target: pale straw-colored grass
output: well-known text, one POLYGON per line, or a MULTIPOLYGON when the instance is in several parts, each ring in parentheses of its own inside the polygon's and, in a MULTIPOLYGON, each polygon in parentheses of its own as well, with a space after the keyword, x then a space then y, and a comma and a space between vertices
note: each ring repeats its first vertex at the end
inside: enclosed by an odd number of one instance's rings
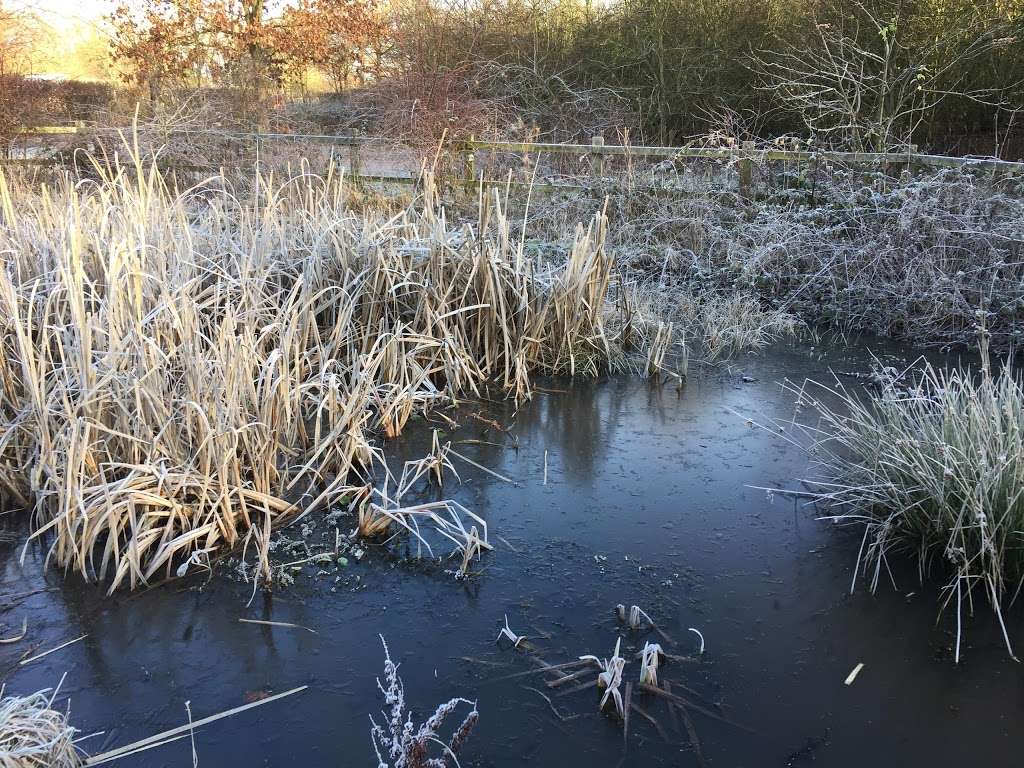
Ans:
POLYGON ((5 696, 0 688, 0 768, 76 768, 82 764, 82 756, 73 743, 77 730, 69 725, 66 714, 53 709, 53 703, 56 693, 49 690, 40 691, 27 696, 5 696))
POLYGON ((0 493, 34 511, 35 536, 45 539, 55 563, 115 588, 149 583, 198 550, 255 545, 266 577, 271 572, 266 552, 272 526, 362 487, 379 452, 371 437, 398 435, 412 416, 493 382, 517 398, 529 397, 532 372, 594 374, 607 368, 617 349, 604 328, 605 298, 613 273, 602 215, 577 230, 569 258, 556 266, 525 256, 521 241, 513 238, 499 198, 483 197, 476 225, 450 226, 427 176, 420 199, 401 213, 348 208, 346 183, 339 175, 256 176, 239 192, 222 176, 178 193, 153 169, 132 163, 116 168, 96 166, 94 180, 64 179, 40 188, 0 177, 0 493))

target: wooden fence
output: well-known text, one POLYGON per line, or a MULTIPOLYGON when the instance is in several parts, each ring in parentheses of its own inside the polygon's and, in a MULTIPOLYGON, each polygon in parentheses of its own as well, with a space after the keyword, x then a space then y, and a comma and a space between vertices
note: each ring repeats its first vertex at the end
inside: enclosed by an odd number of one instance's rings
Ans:
MULTIPOLYGON (((602 137, 593 137, 591 144, 541 143, 481 141, 471 137, 468 141, 451 142, 444 147, 446 156, 462 164, 464 183, 489 185, 524 184, 507 178, 486 179, 477 170, 478 154, 520 155, 526 161, 548 156, 573 156, 591 160, 591 175, 604 178, 607 162, 617 158, 670 161, 703 160, 735 164, 739 193, 746 196, 752 193, 755 166, 772 163, 792 163, 819 167, 831 165, 861 170, 914 171, 948 168, 970 169, 989 174, 994 178, 1024 175, 1024 163, 987 158, 955 157, 919 153, 913 145, 904 152, 874 153, 798 150, 758 146, 748 141, 734 147, 714 148, 618 145, 605 144, 602 137)), ((419 175, 417 167, 403 174, 383 174, 364 171, 364 154, 369 147, 388 147, 389 140, 358 135, 348 135, 238 132, 215 129, 169 131, 185 135, 211 135, 251 142, 258 159, 261 148, 272 142, 296 142, 345 147, 350 176, 370 182, 415 183, 419 175)), ((25 137, 45 141, 54 136, 73 134, 97 135, 123 133, 128 137, 133 129, 96 129, 77 125, 43 127, 24 132, 25 137)), ((9 164, 57 164, 60 158, 46 159, 0 160, 9 164)), ((581 184, 560 184, 547 180, 533 186, 544 188, 581 188, 581 184)))
POLYGON ((752 190, 754 165, 776 162, 822 165, 833 165, 868 170, 931 170, 947 168, 975 170, 991 174, 997 178, 1024 174, 1024 163, 988 158, 975 158, 922 154, 913 145, 904 152, 872 153, 795 150, 758 147, 755 142, 746 141, 736 147, 716 148, 606 145, 601 137, 595 137, 590 144, 528 143, 479 141, 472 139, 462 144, 462 151, 467 155, 466 168, 475 173, 474 155, 478 151, 517 153, 526 156, 548 154, 564 154, 595 157, 598 176, 603 174, 605 157, 658 159, 676 161, 690 159, 732 162, 736 164, 739 190, 745 197, 752 190))

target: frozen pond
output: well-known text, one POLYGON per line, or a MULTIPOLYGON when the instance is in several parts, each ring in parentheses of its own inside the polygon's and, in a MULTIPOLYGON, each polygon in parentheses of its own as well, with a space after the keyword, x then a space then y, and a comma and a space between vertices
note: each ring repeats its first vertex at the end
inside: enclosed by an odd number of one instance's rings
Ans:
MULTIPOLYGON (((384 661, 377 633, 385 635, 419 720, 450 695, 478 699, 481 719, 460 759, 462 766, 698 766, 697 757, 664 701, 634 693, 634 700, 659 723, 658 729, 634 713, 626 747, 618 720, 598 713, 594 688, 558 697, 542 675, 507 677, 534 668, 525 653, 494 641, 505 616, 551 664, 589 653, 608 657, 619 635, 632 654, 647 640, 619 626, 614 605, 639 603, 674 641, 673 654, 694 653, 697 627, 707 640, 702 662, 668 664, 663 675, 717 706, 728 723, 692 712, 707 765, 723 766, 1020 765, 1024 708, 1024 674, 1007 656, 995 623, 984 609, 968 624, 962 664, 952 664, 953 616, 937 617, 936 589, 919 586, 914 567, 894 567, 897 590, 887 583, 872 597, 861 583, 848 594, 860 536, 817 520, 815 508, 752 487, 796 487, 809 470, 805 455, 778 435, 750 426, 745 418, 788 420, 794 401, 779 382, 868 369, 870 356, 862 349, 808 350, 807 344, 741 357, 726 369, 693 377, 682 392, 625 376, 594 382, 544 381, 532 402, 471 401, 452 414, 461 427, 419 422, 385 448, 396 463, 428 452, 431 426, 446 429, 458 452, 520 483, 515 487, 457 460, 463 483, 446 485, 445 492, 487 520, 495 551, 484 556, 482 575, 458 583, 438 565, 413 564, 376 549, 344 567, 310 565, 295 585, 250 599, 252 586, 222 575, 189 577, 143 593, 106 598, 101 588, 83 586, 77 576, 43 571, 38 546, 19 567, 17 543, 2 545, 1 601, 45 587, 0 614, 9 636, 27 615, 30 636, 20 644, 0 646, 0 662, 9 692, 24 693, 55 684, 66 671, 73 723, 84 732, 107 731, 84 743, 96 753, 185 723, 187 699, 195 719, 303 684, 308 691, 210 725, 196 734, 200 766, 374 765, 367 718, 384 706, 375 685, 384 661), (29 646, 44 650, 84 634, 87 639, 22 667, 16 663, 29 646), (298 623, 316 632, 242 623, 239 617, 298 623), (866 666, 851 686, 843 681, 858 662, 866 666)), ((114 764, 139 766, 191 766, 187 738, 114 764)), ((1011 638, 1024 643, 1024 623, 1019 606, 1009 612, 1011 638)), ((625 674, 636 676, 640 665, 631 660, 625 674)))

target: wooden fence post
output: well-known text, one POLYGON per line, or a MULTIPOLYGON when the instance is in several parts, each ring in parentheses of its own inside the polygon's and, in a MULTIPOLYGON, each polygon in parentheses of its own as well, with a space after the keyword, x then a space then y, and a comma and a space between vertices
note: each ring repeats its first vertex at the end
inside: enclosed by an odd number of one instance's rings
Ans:
POLYGON ((605 172, 605 163, 603 153, 600 149, 604 147, 604 136, 593 136, 591 140, 591 145, 598 159, 596 165, 597 176, 603 177, 605 172))
POLYGON ((918 144, 907 144, 907 161, 904 173, 909 177, 912 177, 915 164, 915 157, 918 152, 918 144))
POLYGON ((754 141, 747 140, 742 142, 742 156, 738 164, 738 171, 739 177, 738 184, 740 197, 748 200, 752 198, 753 176, 753 171, 754 163, 752 155, 755 149, 755 145, 754 141))
POLYGON ((475 135, 471 134, 464 150, 465 154, 464 171, 466 186, 471 192, 476 180, 475 157, 475 135))
POLYGON ((360 150, 359 133, 358 129, 354 129, 349 147, 349 170, 350 176, 353 181, 357 181, 361 176, 361 167, 360 150))

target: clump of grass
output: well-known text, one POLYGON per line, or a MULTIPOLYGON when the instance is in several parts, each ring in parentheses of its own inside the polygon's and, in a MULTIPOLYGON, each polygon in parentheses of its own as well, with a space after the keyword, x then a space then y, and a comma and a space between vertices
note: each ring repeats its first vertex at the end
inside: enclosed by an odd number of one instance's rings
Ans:
POLYGON ((675 294, 669 293, 674 305, 671 310, 673 316, 680 318, 698 341, 702 341, 707 359, 714 361, 730 357, 746 351, 758 350, 781 338, 790 338, 795 335, 800 324, 795 316, 777 308, 767 308, 756 296, 740 291, 719 294, 709 293, 699 295, 693 292, 685 291, 675 294))
POLYGON ((474 560, 493 548, 488 539, 488 529, 486 521, 454 500, 443 500, 405 506, 399 504, 400 497, 390 498, 382 491, 374 489, 372 494, 379 499, 379 503, 369 500, 360 508, 358 516, 358 533, 365 538, 378 539, 391 534, 406 533, 411 540, 415 540, 418 553, 424 547, 430 556, 435 556, 427 534, 431 530, 453 548, 451 555, 458 555, 462 562, 455 574, 459 579, 469 576, 469 569, 474 560))
POLYGON ((619 689, 626 663, 625 658, 620 655, 621 645, 621 638, 617 638, 615 647, 610 658, 606 659, 600 659, 593 655, 585 655, 578 657, 582 661, 589 661, 600 667, 601 671, 598 676, 597 686, 604 691, 599 703, 599 710, 603 710, 608 702, 612 701, 619 717, 625 717, 626 711, 623 696, 619 689))
POLYGON ((938 369, 926 363, 913 387, 885 386, 879 398, 864 399, 842 387, 805 386, 800 393, 801 402, 815 407, 823 422, 812 449, 832 481, 823 483, 819 499, 831 505, 833 520, 865 527, 857 568, 867 576, 872 590, 876 589, 892 552, 907 552, 917 557, 922 580, 940 562, 953 577, 945 584, 943 607, 954 603, 957 613, 956 656, 959 660, 962 611, 973 611, 975 596, 981 594, 998 618, 1008 650, 1013 653, 1002 615, 1003 605, 1018 594, 1024 582, 1024 384, 1008 367, 1002 374, 938 369))
POLYGON ((0 180, 0 493, 34 509, 35 536, 48 536, 50 557, 65 568, 117 586, 144 584, 200 551, 253 544, 265 578, 271 577, 267 551, 272 527, 334 498, 361 491, 379 454, 372 437, 401 434, 411 416, 492 382, 517 398, 529 397, 533 372, 595 374, 612 364, 618 351, 604 328, 605 297, 613 272, 602 216, 577 229, 569 259, 555 266, 527 256, 510 231, 499 200, 483 202, 477 224, 452 227, 427 177, 422 197, 404 212, 349 209, 347 185, 334 170, 282 179, 257 174, 239 191, 223 176, 180 192, 134 156, 128 166, 97 165, 89 182, 68 177, 42 188, 0 180))
POLYGON ((0 765, 4 768, 78 768, 82 763, 82 758, 73 741, 77 730, 68 724, 67 715, 52 708, 56 693, 49 690, 40 691, 25 697, 4 696, 0 687, 0 765))
POLYGON ((658 687, 658 669, 665 655, 660 645, 656 643, 645 642, 642 652, 640 683, 658 687))

